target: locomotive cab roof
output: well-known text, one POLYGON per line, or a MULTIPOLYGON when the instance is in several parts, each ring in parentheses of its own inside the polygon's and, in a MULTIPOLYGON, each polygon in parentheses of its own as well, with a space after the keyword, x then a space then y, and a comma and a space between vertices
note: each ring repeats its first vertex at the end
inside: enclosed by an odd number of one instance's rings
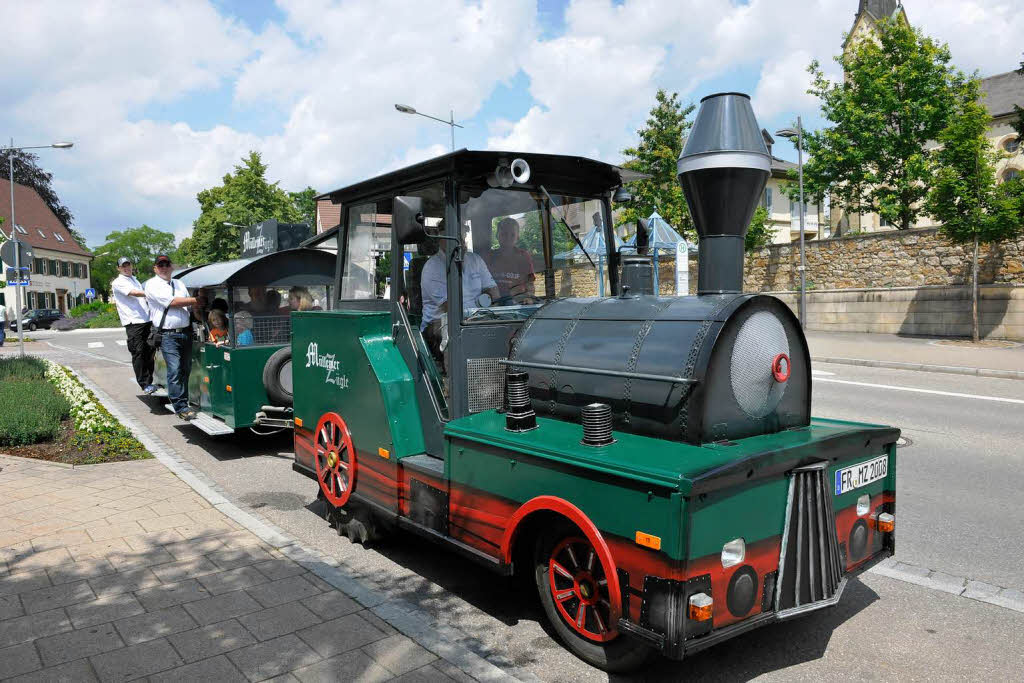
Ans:
POLYGON ((534 177, 525 186, 544 184, 566 192, 597 193, 613 190, 625 184, 648 177, 642 173, 604 162, 572 155, 539 154, 508 151, 482 151, 462 149, 324 193, 316 198, 337 203, 347 203, 360 198, 377 194, 395 187, 407 186, 418 181, 451 174, 456 181, 484 181, 499 163, 512 161, 517 158, 525 159, 534 170, 534 177))

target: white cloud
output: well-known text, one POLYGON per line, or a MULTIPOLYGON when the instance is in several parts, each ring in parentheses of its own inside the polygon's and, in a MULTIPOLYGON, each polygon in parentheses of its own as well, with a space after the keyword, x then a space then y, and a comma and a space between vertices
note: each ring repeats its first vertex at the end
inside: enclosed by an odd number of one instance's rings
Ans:
MULTIPOLYGON (((493 148, 574 153, 616 161, 644 121, 658 86, 678 92, 685 103, 716 89, 748 89, 763 126, 785 125, 799 114, 813 125, 818 105, 807 93, 807 63, 816 58, 831 77, 839 76, 832 61, 857 8, 855 0, 629 0, 572 0, 566 10, 564 34, 542 37, 536 3, 529 0, 438 0, 427 4, 390 0, 277 0, 284 19, 254 33, 207 0, 168 0, 138 4, 101 0, 70 4, 57 0, 0 3, 0 25, 5 26, 5 53, 17 55, 14 68, 0 71, 0 89, 8 106, 0 109, 0 130, 11 130, 22 143, 71 138, 76 148, 66 153, 44 151, 43 164, 55 171, 56 188, 78 218, 78 225, 95 243, 111 230, 144 223, 186 235, 197 212, 195 193, 218 182, 251 149, 261 151, 274 179, 290 190, 309 185, 324 190, 447 152, 447 133, 439 124, 394 111, 398 101, 443 117, 451 106, 461 121, 476 117, 497 86, 525 73, 529 92, 516 117, 496 116, 470 121, 493 148), (254 132, 246 123, 265 111, 281 124, 254 132), (232 102, 220 111, 203 108, 203 97, 224 101, 226 87, 232 102)), ((1019 61, 1024 16, 1012 0, 906 1, 911 22, 950 46, 957 65, 986 75, 1011 70, 1019 61)))

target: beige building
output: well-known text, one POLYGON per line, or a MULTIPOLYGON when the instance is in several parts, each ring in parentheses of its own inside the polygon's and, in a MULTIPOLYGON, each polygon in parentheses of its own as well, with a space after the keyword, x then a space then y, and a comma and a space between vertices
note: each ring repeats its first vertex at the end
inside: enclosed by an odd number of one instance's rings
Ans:
MULTIPOLYGON (((1024 106, 1024 77, 1011 71, 982 79, 980 85, 984 103, 992 118, 987 134, 991 147, 1003 154, 996 166, 997 183, 1024 173, 1024 159, 1017 136, 1010 123, 1016 116, 1014 105, 1024 106)), ((845 52, 855 41, 872 37, 876 23, 882 18, 901 19, 909 23, 905 9, 898 0, 860 0, 857 13, 850 31, 843 46, 845 52)), ((847 213, 834 206, 831 212, 831 230, 835 233, 869 233, 896 229, 875 213, 847 213)), ((929 216, 922 216, 912 227, 919 228, 936 227, 936 222, 929 216)))
MULTIPOLYGON (((31 284, 27 286, 23 303, 31 309, 55 309, 65 313, 76 305, 86 303, 85 292, 90 286, 90 264, 93 257, 89 251, 79 245, 34 189, 15 183, 15 215, 17 222, 13 228, 19 240, 31 245, 34 257, 31 264, 22 264, 30 267, 31 284)), ((4 219, 0 229, 0 241, 12 238, 12 230, 9 181, 0 177, 0 216, 4 219)), ((16 292, 12 286, 0 289, 0 305, 7 306, 8 320, 14 320, 16 292)), ((4 269, 15 264, 4 263, 4 269)))

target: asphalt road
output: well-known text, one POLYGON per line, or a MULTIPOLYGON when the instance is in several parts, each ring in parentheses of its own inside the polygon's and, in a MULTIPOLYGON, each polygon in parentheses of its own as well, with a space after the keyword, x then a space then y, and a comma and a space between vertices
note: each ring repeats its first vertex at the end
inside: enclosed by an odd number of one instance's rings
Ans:
MULTIPOLYGON (((935 570, 1024 591, 1024 537, 1024 506, 1018 505, 1024 482, 1024 450, 1020 445, 1024 407, 1024 381, 994 379, 836 365, 817 365, 815 369, 814 415, 901 426, 911 443, 898 451, 898 560, 935 570)), ((302 541, 337 557, 348 571, 393 595, 399 595, 477 639, 473 647, 496 663, 546 681, 608 680, 607 675, 583 665, 549 638, 531 588, 499 577, 417 538, 400 533, 367 550, 337 536, 317 515, 315 483, 291 470, 290 437, 261 438, 250 435, 213 439, 168 415, 158 399, 138 399, 127 404, 133 415, 225 488, 236 502, 249 506, 302 541)), ((1024 664, 1024 614, 869 573, 851 583, 839 607, 791 622, 770 626, 711 649, 682 663, 657 661, 635 680, 676 680, 689 676, 723 680, 918 679, 941 680, 1018 679, 1024 664)), ((126 350, 116 343, 123 331, 90 334, 35 333, 36 349, 79 368, 111 395, 135 394, 126 350)))

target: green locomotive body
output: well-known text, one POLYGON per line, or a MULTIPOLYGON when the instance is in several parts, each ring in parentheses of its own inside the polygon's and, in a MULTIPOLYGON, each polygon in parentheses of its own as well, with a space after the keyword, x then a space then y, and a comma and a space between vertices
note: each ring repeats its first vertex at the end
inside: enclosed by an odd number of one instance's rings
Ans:
MULTIPOLYGON (((722 149, 697 149, 696 174, 729 170, 729 183, 705 176, 691 183, 686 195, 702 235, 699 296, 659 298, 650 289, 650 262, 641 239, 634 257, 608 247, 593 255, 588 226, 612 245, 610 196, 635 177, 627 170, 575 157, 461 151, 329 194, 342 205, 337 300, 332 311, 292 313, 295 467, 316 477, 331 523, 360 542, 395 526, 435 540, 501 574, 524 572, 536 582, 540 601, 557 635, 577 656, 608 671, 637 667, 652 650, 677 659, 758 626, 837 604, 850 577, 894 552, 896 428, 810 417, 810 356, 793 313, 775 298, 738 292, 735 253, 764 180, 746 173, 742 135, 734 135, 723 166, 707 159, 722 149), (491 302, 475 252, 491 271, 515 273, 501 230, 511 216, 520 245, 535 266, 528 289, 491 302), (459 306, 438 305, 436 273, 459 306), (604 279, 618 296, 581 296, 604 279), (702 196, 732 192, 731 204, 702 204, 702 196)), ((728 94, 708 104, 727 108, 702 120, 729 121, 737 96, 728 94)), ((687 149, 702 142, 701 115, 687 149)), ((688 159, 680 159, 681 172, 693 171, 688 159)))

